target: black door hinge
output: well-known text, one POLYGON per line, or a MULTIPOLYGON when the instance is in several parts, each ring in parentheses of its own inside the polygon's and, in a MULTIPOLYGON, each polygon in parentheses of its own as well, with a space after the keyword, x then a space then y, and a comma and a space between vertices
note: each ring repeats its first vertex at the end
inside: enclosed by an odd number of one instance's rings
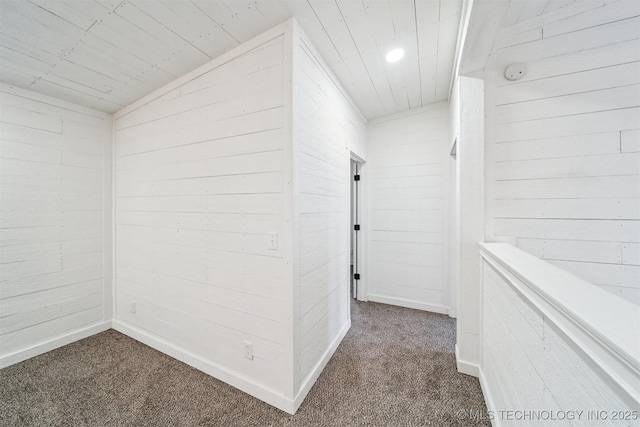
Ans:
POLYGON ((359 175, 354 175, 354 181, 359 181, 360 179, 360 175, 358 174, 359 175))
POLYGON ((360 275, 359 273, 355 273, 354 276, 354 280, 360 280, 360 275))
POLYGON ((354 226, 354 230, 357 231, 361 230, 360 229, 360 225, 359 224, 355 224, 354 226))

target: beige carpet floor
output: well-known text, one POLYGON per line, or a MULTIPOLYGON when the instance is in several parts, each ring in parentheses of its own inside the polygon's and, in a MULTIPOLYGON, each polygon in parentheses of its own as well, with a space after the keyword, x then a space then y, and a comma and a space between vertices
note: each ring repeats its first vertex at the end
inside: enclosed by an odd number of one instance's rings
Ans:
MULTIPOLYGON (((486 410, 478 379, 456 372, 454 350, 456 321, 445 316, 380 304, 353 302, 352 307, 352 327, 295 416, 288 415, 240 391, 117 332, 110 330, 1 370, 0 375, 0 425, 5 426, 420 426, 473 425, 473 421, 460 419, 458 413, 480 413, 486 410)), ((475 425, 489 425, 486 420, 475 425)))

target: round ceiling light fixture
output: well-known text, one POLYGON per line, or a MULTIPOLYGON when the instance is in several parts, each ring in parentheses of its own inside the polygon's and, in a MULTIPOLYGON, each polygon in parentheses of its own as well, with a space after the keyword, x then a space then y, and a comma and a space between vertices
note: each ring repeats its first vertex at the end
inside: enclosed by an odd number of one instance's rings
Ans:
POLYGON ((386 61, 390 63, 393 63, 398 61, 404 57, 405 51, 399 47, 388 52, 386 56, 386 61))

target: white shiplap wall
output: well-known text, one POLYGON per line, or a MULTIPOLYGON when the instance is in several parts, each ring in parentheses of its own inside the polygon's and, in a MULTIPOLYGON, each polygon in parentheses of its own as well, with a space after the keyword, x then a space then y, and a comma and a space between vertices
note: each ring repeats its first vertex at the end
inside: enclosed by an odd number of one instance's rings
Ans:
POLYGON ((589 1, 555 11, 504 29, 500 35, 494 52, 495 70, 490 76, 488 86, 489 112, 493 126, 489 147, 488 235, 509 236, 517 239, 517 246, 629 300, 640 304, 640 83, 640 3, 636 1, 599 2, 589 1), (505 66, 518 62, 526 64, 526 75, 520 80, 510 83, 502 75, 505 66))
POLYGON ((438 103, 430 106, 370 122, 368 128, 368 155, 366 182, 369 196, 370 222, 367 227, 370 250, 371 277, 367 279, 367 296, 369 300, 448 314, 449 303, 448 272, 446 257, 447 234, 449 159, 449 107, 447 103, 438 103))
POLYGON ((111 185, 111 120, 110 115, 3 84, 0 92, 0 368, 109 328, 111 316, 110 235, 111 185))
POLYGON ((290 267, 283 254, 290 252, 290 240, 283 237, 285 225, 285 190, 291 181, 285 178, 285 151, 288 138, 284 129, 285 36, 281 25, 222 56, 116 114, 116 237, 117 259, 116 288, 116 328, 278 407, 290 411, 292 343, 290 331, 292 304, 290 267), (244 342, 253 344, 253 361, 244 357, 244 342), (273 240, 269 233, 278 233, 273 240))
POLYGON ((295 257, 296 299, 296 349, 295 382, 296 392, 302 399, 309 390, 346 333, 350 325, 349 305, 350 261, 350 152, 365 160, 366 122, 339 84, 308 39, 300 30, 296 29, 294 40, 294 117, 294 145, 297 188, 294 195, 296 215, 295 257))
MULTIPOLYGON (((532 426, 547 422, 544 417, 555 417, 553 425, 637 425, 637 417, 633 411, 637 411, 638 377, 628 373, 634 371, 632 357, 638 357, 632 353, 621 363, 628 368, 621 377, 612 364, 608 365, 602 361, 612 362, 611 354, 617 354, 609 348, 605 353, 582 339, 599 336, 595 334, 579 334, 580 327, 569 327, 575 315, 561 316, 562 304, 542 308, 528 298, 536 292, 512 275, 512 270, 485 259, 483 263, 482 334, 481 382, 488 408, 494 415, 493 424, 497 426, 532 426)), ((609 298, 619 300, 608 303, 620 303, 626 315, 634 313, 634 306, 626 301, 622 301, 596 288, 587 290, 589 304, 594 302, 593 296, 601 293, 599 301, 609 298)), ((637 349, 640 338, 632 333, 634 325, 624 325, 626 341, 622 343, 626 348, 637 349)), ((548 269, 535 265, 532 270, 540 278, 557 278, 557 272, 552 276, 545 275, 548 269)), ((567 274, 559 284, 560 289, 577 279, 567 274)), ((638 321, 640 317, 635 310, 635 316, 608 325, 638 321)), ((586 307, 589 313, 597 317, 602 315, 586 307)), ((600 345, 606 347, 601 338, 592 338, 600 345)), ((584 281, 581 286, 594 287, 584 281)), ((572 295, 560 292, 559 296, 572 295)))

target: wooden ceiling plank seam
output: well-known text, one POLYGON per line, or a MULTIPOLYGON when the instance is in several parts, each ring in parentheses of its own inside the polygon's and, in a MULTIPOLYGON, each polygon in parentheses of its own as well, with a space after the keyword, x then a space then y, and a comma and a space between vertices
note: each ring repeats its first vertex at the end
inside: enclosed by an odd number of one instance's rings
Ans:
POLYGON ((330 65, 340 63, 345 63, 341 53, 328 34, 319 17, 310 5, 308 1, 284 0, 280 0, 283 7, 297 20, 299 25, 305 32, 323 56, 324 60, 330 65))
POLYGON ((69 68, 66 64, 71 64, 66 61, 63 61, 56 65, 55 73, 51 73, 41 76, 43 78, 54 75, 67 80, 73 81, 78 84, 84 86, 89 87, 101 93, 106 94, 111 93, 114 89, 114 85, 104 82, 102 76, 98 76, 94 73, 88 72, 84 69, 77 67, 73 67, 69 68))
POLYGON ((420 61, 424 64, 421 67, 421 83, 423 86, 423 105, 428 105, 435 102, 436 84, 436 74, 435 67, 432 65, 436 63, 436 58, 435 57, 431 58, 425 58, 420 61), (430 62, 432 64, 427 65, 426 62, 430 62))
POLYGON ((525 4, 518 18, 518 22, 522 22, 541 16, 549 1, 530 1, 528 2, 524 2, 525 4))
POLYGON ((525 5, 525 1, 511 1, 508 6, 507 10, 503 18, 501 25, 503 28, 507 28, 517 24, 519 16, 520 16, 523 10, 525 5))
POLYGON ((194 39, 192 42, 195 46, 206 52, 212 59, 235 47, 240 44, 237 39, 230 34, 206 13, 202 13, 202 9, 191 1, 186 2, 182 1, 178 2, 165 0, 163 3, 165 7, 182 20, 188 27, 194 39))
MULTIPOLYGON (((406 29, 406 24, 400 20, 396 26, 396 20, 400 19, 401 15, 400 9, 395 14, 393 5, 404 5, 404 2, 388 2, 389 10, 394 31, 394 47, 405 48, 405 56, 400 63, 386 64, 382 72, 373 73, 370 66, 367 71, 376 76, 380 76, 380 79, 385 81, 387 87, 382 92, 384 93, 389 92, 393 101, 394 110, 403 109, 401 91, 405 84, 399 71, 406 62, 407 58, 406 51, 410 50, 400 42, 401 38, 398 33, 398 28, 406 29)), ((380 55, 384 55, 384 53, 376 50, 376 57, 380 55)), ((373 58, 371 62, 375 63, 378 58, 373 58)))
POLYGON ((389 41, 393 41, 395 34, 395 30, 393 27, 393 23, 388 19, 389 13, 388 3, 375 0, 362 0, 366 11, 366 26, 368 27, 370 35, 373 39, 377 47, 381 53, 389 48, 389 41))
MULTIPOLYGON (((132 51, 130 43, 124 46, 117 45, 108 40, 88 32, 77 44, 73 49, 75 50, 79 44, 84 44, 89 50, 96 50, 112 56, 117 59, 116 63, 137 69, 136 77, 141 77, 146 74, 157 74, 161 79, 174 78, 178 77, 161 68, 152 62, 140 56, 140 54, 132 51)), ((69 55, 73 56, 74 50, 69 55)))
POLYGON ((369 28, 366 24, 368 18, 366 11, 363 6, 358 6, 358 3, 352 2, 342 2, 341 9, 342 10, 345 24, 350 30, 356 45, 359 46, 361 51, 368 52, 376 50, 376 43, 370 32, 369 28))
MULTIPOLYGON (((141 32, 147 35, 156 41, 155 44, 169 48, 170 52, 158 67, 175 76, 179 76, 184 74, 192 69, 192 64, 201 64, 207 61, 208 57, 173 33, 166 29, 166 27, 154 20, 135 6, 126 3, 122 3, 111 16, 121 20, 128 26, 137 28, 141 32)), ((140 49, 146 49, 143 44, 140 49)))
POLYGON ((315 15, 321 24, 324 31, 332 42, 342 59, 355 57, 359 55, 358 50, 349 32, 340 10, 335 1, 316 2, 312 3, 307 0, 315 15))
MULTIPOLYGON (((113 63, 117 69, 122 69, 124 65, 129 69, 132 76, 130 80, 135 80, 140 82, 149 81, 167 81, 177 78, 173 75, 151 63, 141 68, 141 64, 137 64, 137 68, 128 61, 123 61, 122 54, 127 53, 129 58, 134 55, 120 49, 116 45, 111 45, 108 49, 102 50, 97 49, 89 44, 85 44, 85 54, 87 51, 97 53, 108 62, 113 63), (110 62, 109 57, 113 58, 110 62)), ((78 61, 80 55, 81 47, 77 46, 69 57, 70 61, 78 61)), ((102 63, 97 66, 103 66, 102 63)))
POLYGON ((417 17, 419 15, 417 32, 418 44, 420 46, 419 57, 421 100, 423 106, 435 102, 436 86, 436 73, 438 54, 439 22, 440 1, 417 1, 416 4, 417 17))
POLYGON ((549 0, 543 11, 543 15, 554 11, 575 4, 575 0, 549 0))
POLYGON ((125 3, 126 0, 93 0, 93 2, 99 5, 110 12, 113 12, 124 3, 125 3))
POLYGON ((414 0, 413 4, 414 8, 414 17, 415 19, 414 23, 415 27, 416 49, 417 56, 416 60, 417 62, 418 80, 418 84, 420 96, 420 102, 419 106, 423 106, 424 102, 422 90, 423 89, 422 85, 420 81, 421 74, 420 57, 421 57, 420 52, 420 47, 418 29, 418 16, 417 9, 416 0, 414 0))
POLYGON ((416 57, 417 64, 408 64, 404 71, 405 79, 406 82, 405 87, 409 101, 410 108, 420 108, 423 104, 422 95, 420 63, 418 58, 416 57))
POLYGON ((283 22, 288 19, 292 16, 282 5, 279 1, 275 0, 252 0, 251 3, 254 4, 259 13, 261 14, 268 23, 277 22, 283 22))
POLYGON ((32 0, 27 0, 31 3, 55 15, 69 23, 76 26, 85 31, 87 31, 98 19, 88 16, 81 12, 75 7, 71 7, 68 3, 60 1, 32 0))
POLYGON ((3 79, 7 78, 11 76, 7 72, 10 66, 14 71, 13 75, 19 75, 24 68, 24 73, 33 74, 30 85, 33 83, 34 79, 45 74, 49 70, 51 65, 37 58, 27 55, 20 51, 10 49, 4 46, 0 46, 0 57, 2 61, 0 68, 3 72, 3 79), (6 59, 13 58, 9 61, 6 59))
MULTIPOLYGON (((69 46, 82 37, 86 33, 82 28, 67 20, 36 4, 28 2, 11 2, 3 4, 4 13, 2 15, 3 27, 8 16, 10 20, 16 19, 16 15, 25 17, 29 21, 33 20, 37 24, 36 28, 42 30, 43 34, 41 39, 49 39, 53 28, 57 29, 56 33, 68 39, 65 43, 60 43, 63 47, 62 51, 54 57, 54 59, 48 63, 49 69, 43 73, 45 75, 50 74, 54 71, 57 64, 64 55, 68 54, 69 50, 69 46), (67 23, 62 31, 59 25, 61 21, 67 23)), ((30 37, 38 31, 30 31, 30 37)), ((21 22, 18 18, 16 21, 21 22)))
POLYGON ((440 19, 443 20, 450 18, 454 18, 460 16, 462 11, 462 1, 458 0, 449 0, 442 3, 442 10, 440 15, 440 19))
POLYGON ((239 19, 232 19, 236 13, 228 4, 221 2, 213 2, 205 0, 190 0, 194 5, 205 13, 208 17, 216 22, 219 22, 220 28, 232 38, 240 43, 244 40, 248 40, 254 37, 254 31, 246 25, 242 25, 242 21, 239 19))
POLYGON ((52 74, 50 75, 43 76, 37 79, 39 80, 33 86, 37 86, 38 82, 42 80, 46 81, 63 86, 81 93, 83 93, 92 97, 100 99, 110 92, 99 90, 93 87, 71 79, 71 78, 64 77, 58 74, 52 74))
POLYGON ((185 44, 181 41, 171 46, 171 40, 163 39, 159 38, 157 32, 155 33, 148 31, 137 23, 133 22, 124 15, 129 10, 133 11, 134 7, 127 7, 125 3, 109 14, 108 18, 99 22, 96 28, 92 30, 92 33, 98 35, 101 28, 107 31, 108 38, 111 39, 114 35, 118 39, 124 38, 128 43, 136 45, 136 51, 141 52, 150 52, 155 58, 151 60, 155 63, 159 60, 164 61, 171 57, 171 54, 167 53, 167 46, 173 51, 178 45, 181 49, 185 44))
POLYGON ((436 44, 437 48, 436 49, 436 55, 435 78, 435 83, 433 100, 435 101, 437 98, 436 91, 437 93, 438 71, 438 62, 441 55, 440 48, 440 17, 441 5, 443 0, 439 0, 438 5, 438 32, 436 44))
POLYGON ((400 63, 390 64, 386 64, 385 73, 389 79, 393 90, 397 93, 396 100, 396 111, 403 111, 409 109, 413 105, 417 107, 422 105, 422 91, 420 83, 420 66, 418 49, 417 22, 415 2, 410 0, 405 2, 391 2, 389 3, 396 33, 396 45, 405 49, 405 55, 400 63), (409 96, 409 87, 418 88, 418 91, 413 95, 409 96))
POLYGON ((254 2, 247 0, 244 2, 234 0, 230 1, 222 1, 239 16, 242 16, 242 20, 245 26, 249 27, 254 33, 253 37, 257 36, 273 26, 268 22, 266 20, 263 14, 255 7, 254 2))
POLYGON ((112 13, 118 18, 124 21, 130 26, 138 28, 141 32, 145 33, 156 40, 161 44, 173 50, 183 49, 187 46, 203 60, 207 60, 207 56, 186 42, 176 34, 168 29, 163 25, 132 3, 124 2, 112 13))
POLYGON ((190 2, 204 14, 210 20, 223 31, 239 45, 241 43, 240 39, 237 38, 226 29, 224 28, 224 24, 221 23, 216 20, 212 15, 208 13, 194 1, 190 0, 190 2))
POLYGON ((30 43, 23 39, 14 37, 8 34, 0 33, 0 45, 9 49, 21 52, 34 58, 45 58, 52 60, 57 57, 57 55, 44 49, 40 46, 37 46, 30 43))
POLYGON ((174 14, 171 10, 167 9, 163 3, 159 2, 154 2, 152 8, 151 6, 152 11, 148 10, 149 3, 142 3, 129 0, 127 3, 140 10, 140 11, 178 37, 199 51, 209 59, 214 59, 211 55, 194 44, 193 42, 189 41, 187 37, 196 38, 191 32, 188 24, 183 21, 180 17, 174 14), (172 20, 172 15, 176 16, 172 20), (186 37, 181 32, 186 33, 186 37))
MULTIPOLYGON (((71 28, 58 26, 45 20, 33 20, 39 25, 45 28, 47 36, 39 38, 44 41, 50 40, 63 46, 63 50, 58 56, 69 56, 79 44, 92 44, 89 48, 101 51, 108 51, 113 55, 117 56, 121 53, 125 53, 135 60, 143 62, 147 66, 152 65, 140 58, 111 44, 107 41, 94 36, 88 32, 83 31, 76 27, 71 28), (55 37, 50 34, 54 27, 57 32, 55 37), (66 43, 60 41, 60 35, 63 39, 66 39, 66 43), (71 29, 75 34, 68 33, 71 29), (106 46, 111 46, 111 48, 106 48, 106 46), (112 51, 115 47, 116 51, 112 51)), ((130 61, 123 61, 121 57, 119 64, 125 63, 129 65, 130 61)), ((37 33, 31 27, 31 34, 37 33)), ((49 16, 56 16, 49 13, 49 16)), ((45 18, 41 14, 40 18, 45 18)))
MULTIPOLYGON (((55 12, 44 6, 36 3, 30 0, 25 1, 27 2, 19 2, 24 6, 29 5, 33 8, 30 10, 34 11, 36 8, 62 21, 63 21, 81 31, 86 31, 86 28, 79 25, 74 22, 69 20, 55 12)), ((55 6, 55 3, 50 4, 46 3, 48 7, 55 6)), ((3 4, 3 8, 5 8, 6 1, 3 4)), ((28 16, 31 16, 32 11, 28 16)), ((92 25, 90 23, 89 27, 92 25)))
MULTIPOLYGON (((383 103, 385 103, 375 82, 374 77, 369 70, 365 61, 354 39, 350 29, 347 25, 345 21, 344 16, 337 1, 338 0, 334 0, 334 3, 342 19, 341 20, 346 29, 350 39, 354 46, 360 60, 365 70, 367 75, 373 86, 376 93, 383 103)), ((396 100, 393 100, 394 105, 396 100)))
POLYGON ((112 22, 107 24, 100 22, 95 25, 91 31, 92 35, 103 40, 108 40, 110 44, 124 50, 146 62, 150 67, 157 67, 174 77, 178 77, 175 73, 163 68, 162 64, 166 61, 167 57, 158 52, 154 45, 148 42, 148 39, 139 31, 134 30, 130 27, 126 29, 118 26, 115 29, 112 22), (120 47, 127 46, 126 49, 120 47))
POLYGON ((301 2, 289 1, 288 4, 291 12, 296 18, 300 24, 305 23, 304 27, 308 33, 308 35, 316 47, 321 53, 328 64, 337 64, 331 71, 336 71, 337 77, 343 82, 350 82, 355 80, 353 71, 347 64, 340 51, 328 33, 319 16, 308 1, 301 2))
MULTIPOLYGON (((381 92, 392 91, 392 85, 386 76, 386 69, 383 54, 371 33, 369 25, 366 24, 370 18, 367 15, 367 10, 364 3, 359 4, 354 2, 343 1, 340 6, 345 25, 347 26, 353 38, 355 44, 363 59, 363 66, 366 62, 366 72, 373 76, 379 76, 374 78, 372 83, 376 85, 381 92), (379 84, 387 84, 384 88, 380 89, 379 84)), ((397 100, 392 96, 394 105, 397 100)))
POLYGON ((140 68, 134 68, 128 64, 120 64, 117 57, 95 49, 93 49, 89 46, 83 45, 74 48, 75 55, 66 59, 70 62, 79 64, 79 65, 92 70, 99 69, 107 69, 112 78, 115 78, 123 82, 124 85, 128 85, 132 82, 139 84, 144 84, 145 82, 140 76, 140 68))

